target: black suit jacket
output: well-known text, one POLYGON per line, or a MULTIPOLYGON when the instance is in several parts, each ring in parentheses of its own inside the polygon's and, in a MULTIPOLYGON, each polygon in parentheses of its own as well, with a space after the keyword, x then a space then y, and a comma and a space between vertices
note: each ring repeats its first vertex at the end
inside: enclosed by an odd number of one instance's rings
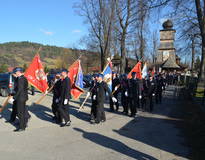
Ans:
POLYGON ((60 97, 60 104, 63 104, 65 99, 68 99, 69 100, 71 96, 70 91, 71 91, 70 78, 67 77, 61 81, 61 91, 59 99, 60 97))
POLYGON ((15 87, 16 92, 13 98, 15 99, 13 100, 22 101, 27 101, 28 99, 28 82, 26 78, 22 75, 23 76, 18 77, 17 84, 16 89, 15 87))
POLYGON ((99 81, 96 86, 96 98, 98 105, 100 103, 104 103, 106 95, 106 91, 112 99, 113 96, 110 90, 107 85, 103 80, 100 84, 99 81))

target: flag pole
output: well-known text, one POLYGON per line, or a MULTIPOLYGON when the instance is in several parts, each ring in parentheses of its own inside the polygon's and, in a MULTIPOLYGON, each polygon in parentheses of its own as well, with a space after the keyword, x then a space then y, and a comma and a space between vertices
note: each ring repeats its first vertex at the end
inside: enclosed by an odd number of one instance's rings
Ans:
POLYGON ((35 104, 40 104, 40 103, 51 90, 53 89, 54 85, 52 85, 48 90, 48 91, 41 96, 35 104))
POLYGON ((4 110, 12 96, 10 94, 5 100, 1 108, 0 109, 0 113, 4 110))

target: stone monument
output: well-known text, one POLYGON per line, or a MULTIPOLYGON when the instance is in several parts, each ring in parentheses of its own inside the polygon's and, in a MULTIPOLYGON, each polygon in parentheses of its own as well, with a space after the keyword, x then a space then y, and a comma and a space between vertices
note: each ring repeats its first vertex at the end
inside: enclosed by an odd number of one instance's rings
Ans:
POLYGON ((160 46, 159 46, 157 55, 156 59, 156 63, 163 69, 179 69, 180 67, 176 62, 176 50, 174 46, 175 37, 175 33, 176 31, 177 30, 173 29, 173 24, 171 20, 168 20, 164 22, 162 26, 164 27, 162 28, 164 29, 160 30, 160 46))

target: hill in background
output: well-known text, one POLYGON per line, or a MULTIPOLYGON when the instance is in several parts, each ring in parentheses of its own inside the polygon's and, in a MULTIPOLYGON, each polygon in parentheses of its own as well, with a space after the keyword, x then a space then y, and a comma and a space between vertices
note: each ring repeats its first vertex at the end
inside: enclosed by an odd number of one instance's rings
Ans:
POLYGON ((48 69, 63 68, 63 67, 68 68, 81 54, 81 62, 84 74, 85 73, 92 72, 92 71, 100 66, 100 57, 99 53, 86 51, 87 50, 82 50, 72 49, 60 47, 45 45, 24 41, 26 42, 12 42, 4 43, 0 44, 0 72, 2 72, 9 67, 13 67, 20 66, 26 68, 31 62, 36 53, 41 46, 40 56, 42 61, 43 61, 45 69, 50 70, 48 69))

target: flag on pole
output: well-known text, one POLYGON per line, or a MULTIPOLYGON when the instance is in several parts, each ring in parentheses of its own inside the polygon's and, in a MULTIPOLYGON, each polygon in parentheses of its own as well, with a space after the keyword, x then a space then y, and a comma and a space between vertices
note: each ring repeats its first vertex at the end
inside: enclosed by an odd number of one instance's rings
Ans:
POLYGON ((154 66, 153 68, 152 70, 151 74, 152 72, 152 77, 154 77, 156 71, 154 66))
POLYGON ((130 79, 131 77, 132 72, 136 72, 136 78, 141 79, 142 79, 141 66, 141 61, 139 61, 130 72, 127 77, 130 79))
POLYGON ((142 78, 144 78, 148 75, 148 71, 147 64, 145 63, 143 68, 142 71, 142 78))
POLYGON ((112 64, 110 60, 104 69, 102 73, 104 76, 103 81, 106 82, 110 90, 112 91, 112 67, 111 69, 112 64))
POLYGON ((71 81, 71 95, 75 98, 73 99, 78 99, 83 92, 84 94, 83 85, 83 74, 81 66, 80 60, 76 60, 69 68, 68 71, 69 69, 69 77, 71 81))
POLYGON ((40 59, 40 55, 38 54, 36 54, 31 63, 26 71, 24 75, 27 79, 30 84, 40 91, 44 93, 47 91, 48 87, 47 81, 47 77, 45 73, 44 72, 43 66, 41 61, 40 59))

